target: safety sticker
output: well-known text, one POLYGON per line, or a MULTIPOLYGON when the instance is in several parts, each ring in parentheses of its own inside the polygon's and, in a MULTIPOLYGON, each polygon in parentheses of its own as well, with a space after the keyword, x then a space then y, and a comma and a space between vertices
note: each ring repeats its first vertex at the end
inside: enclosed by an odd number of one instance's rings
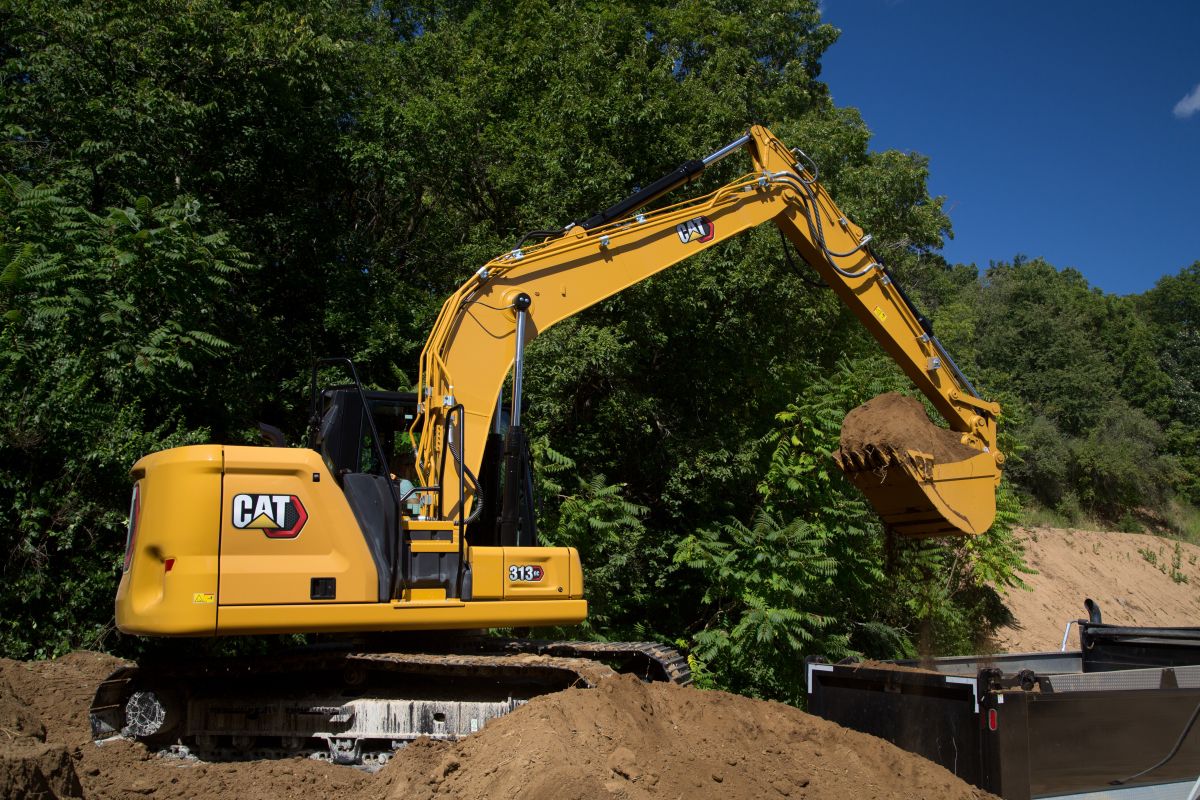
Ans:
POLYGON ((193 604, 213 604, 215 601, 215 593, 194 592, 193 595, 193 604))
POLYGON ((876 306, 873 311, 874 315, 882 322, 886 323, 887 319, 887 315, 880 306, 876 306))

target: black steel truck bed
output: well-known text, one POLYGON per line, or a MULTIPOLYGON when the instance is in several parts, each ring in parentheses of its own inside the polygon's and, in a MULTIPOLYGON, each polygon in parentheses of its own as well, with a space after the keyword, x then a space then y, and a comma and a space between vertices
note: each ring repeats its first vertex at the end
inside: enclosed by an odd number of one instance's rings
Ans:
POLYGON ((826 664, 812 659, 807 667, 809 711, 847 727, 872 734, 937 762, 965 780, 1010 800, 1056 797, 1121 798, 1125 800, 1186 800, 1200 772, 1200 629, 1121 628, 1080 622, 1082 651, 936 659, 925 664, 826 664))

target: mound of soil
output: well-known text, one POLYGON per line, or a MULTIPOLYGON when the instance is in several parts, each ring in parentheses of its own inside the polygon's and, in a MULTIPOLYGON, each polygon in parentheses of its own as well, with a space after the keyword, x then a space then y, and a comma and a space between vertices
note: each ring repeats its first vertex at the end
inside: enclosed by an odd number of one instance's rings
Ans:
MULTIPOLYGON (((68 752, 83 793, 28 794, 24 797, 84 797, 90 800, 126 800, 130 798, 218 800, 273 800, 277 798, 343 798, 356 796, 363 786, 371 783, 372 776, 357 770, 304 759, 216 763, 157 757, 141 745, 117 739, 98 746, 91 741, 87 711, 97 684, 124 662, 101 653, 77 652, 53 661, 26 663, 0 660, 0 668, 9 685, 0 685, 0 702, 13 701, 28 708, 44 722, 47 738, 68 752)), ((0 797, 11 797, 0 788, 0 797)))
POLYGON ((604 797, 713 799, 790 797, 859 800, 870 798, 979 798, 991 796, 962 782, 945 769, 876 738, 851 731, 788 706, 717 692, 705 692, 664 683, 646 684, 630 676, 618 676, 591 690, 572 690, 538 698, 458 744, 418 740, 378 775, 387 785, 385 796, 391 800, 424 800, 434 798, 562 798, 566 800, 604 797))
POLYGON ((74 766, 66 747, 58 743, 47 743, 45 725, 23 702, 19 701, 4 673, 0 669, 0 796, 9 800, 31 800, 45 798, 82 797, 74 766))
POLYGON ((86 712, 96 685, 122 662, 108 656, 80 651, 54 661, 26 663, 0 660, 0 763, 23 765, 0 773, 0 798, 189 798, 215 800, 284 798, 358 800, 503 797, 532 800, 556 798, 686 798, 773 797, 849 799, 870 798, 990 798, 940 767, 876 738, 850 731, 787 706, 665 684, 645 684, 627 675, 606 680, 595 690, 572 690, 539 698, 457 744, 420 740, 403 750, 377 775, 306 759, 228 763, 207 763, 155 756, 140 745, 118 740, 96 745, 90 739, 86 712))
POLYGON ((945 463, 956 462, 978 455, 978 451, 960 443, 961 434, 935 425, 930 421, 920 401, 897 393, 887 393, 878 396, 852 410, 844 419, 840 436, 840 449, 846 453, 858 453, 865 456, 874 453, 903 453, 910 449, 932 454, 936 462, 945 463))

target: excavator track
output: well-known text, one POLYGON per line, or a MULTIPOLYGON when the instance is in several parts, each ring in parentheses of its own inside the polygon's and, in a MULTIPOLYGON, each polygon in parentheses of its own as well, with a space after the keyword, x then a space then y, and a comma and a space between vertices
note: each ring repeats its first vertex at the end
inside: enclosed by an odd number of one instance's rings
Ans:
POLYGON ((212 761, 304 756, 373 768, 381 767, 398 748, 419 737, 455 740, 481 729, 489 720, 506 714, 538 695, 574 688, 590 688, 618 673, 631 673, 649 681, 692 682, 686 658, 673 648, 655 643, 556 641, 478 637, 409 652, 351 649, 343 645, 318 645, 268 656, 211 659, 158 658, 118 669, 99 686, 89 713, 93 737, 98 741, 117 736, 142 741, 153 749, 212 761))
POLYGON ((687 658, 675 648, 657 643, 635 642, 554 641, 548 640, 499 639, 505 651, 569 658, 588 659, 620 663, 619 672, 637 674, 645 680, 670 682, 686 686, 693 682, 687 658))

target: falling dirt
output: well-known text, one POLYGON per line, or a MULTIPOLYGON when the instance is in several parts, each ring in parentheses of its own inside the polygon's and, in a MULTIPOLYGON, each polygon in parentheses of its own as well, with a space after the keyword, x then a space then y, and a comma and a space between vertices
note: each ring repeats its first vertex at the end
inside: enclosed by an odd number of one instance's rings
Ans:
POLYGON ((697 800, 749 797, 814 798, 990 798, 942 768, 876 738, 848 730, 784 705, 666 684, 646 684, 626 675, 606 680, 597 689, 568 691, 538 698, 459 743, 417 740, 376 774, 305 759, 208 764, 156 756, 125 740, 94 745, 88 735, 87 710, 94 687, 121 661, 105 655, 78 652, 52 662, 0 661, 0 782, 0 797, 24 800, 59 797, 224 800, 283 798, 365 800, 504 797, 529 800, 557 798, 686 798, 697 800))
POLYGON ((978 455, 978 451, 960 443, 961 434, 933 425, 919 400, 896 393, 887 393, 878 396, 852 410, 844 419, 840 437, 840 449, 844 454, 857 453, 868 460, 871 453, 903 453, 909 449, 931 454, 938 463, 956 462, 978 455))

